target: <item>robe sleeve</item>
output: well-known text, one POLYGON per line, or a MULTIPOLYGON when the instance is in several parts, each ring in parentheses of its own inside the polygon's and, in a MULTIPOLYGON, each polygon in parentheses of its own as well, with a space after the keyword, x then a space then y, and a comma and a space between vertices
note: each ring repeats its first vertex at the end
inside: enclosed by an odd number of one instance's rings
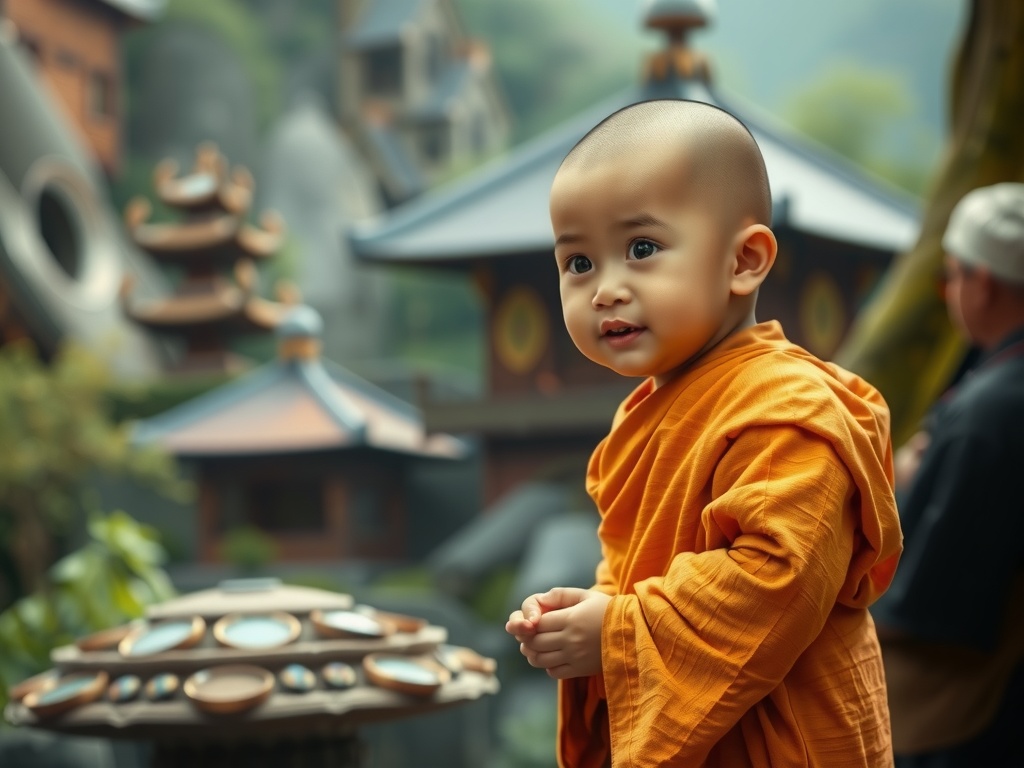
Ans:
MULTIPOLYGON (((615 766, 700 765, 712 747, 749 709, 779 685, 797 659, 821 631, 848 577, 854 548, 859 545, 851 476, 827 441, 795 426, 748 428, 735 437, 714 471, 710 498, 700 513, 707 549, 676 554, 666 574, 634 584, 635 594, 621 594, 610 601, 602 629, 603 674, 615 766)), ((662 510, 647 536, 673 536, 679 522, 680 510, 662 510)))

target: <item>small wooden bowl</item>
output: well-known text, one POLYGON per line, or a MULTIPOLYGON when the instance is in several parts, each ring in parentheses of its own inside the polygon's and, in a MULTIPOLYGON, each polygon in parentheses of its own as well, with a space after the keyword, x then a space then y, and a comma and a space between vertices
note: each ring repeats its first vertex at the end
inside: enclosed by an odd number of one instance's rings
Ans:
POLYGON ((326 687, 330 689, 337 690, 348 689, 354 687, 358 684, 358 678, 354 667, 344 662, 336 661, 325 664, 321 671, 321 676, 326 687))
POLYGON ((44 672, 28 678, 16 684, 9 689, 8 694, 10 700, 17 702, 21 701, 30 693, 34 691, 39 691, 52 686, 60 677, 59 672, 53 668, 44 672))
POLYGON ((146 683, 144 688, 147 699, 156 702, 169 700, 174 697, 181 685, 179 677, 172 673, 162 673, 153 677, 146 683))
POLYGON ((123 639, 141 626, 139 622, 135 622, 101 630, 76 640, 75 644, 78 649, 86 652, 101 651, 116 648, 123 639))
POLYGON ((421 697, 429 697, 451 679, 450 671, 430 656, 409 656, 398 654, 372 653, 363 658, 363 668, 368 680, 379 687, 421 697))
POLYGON ((498 665, 494 659, 483 656, 472 649, 467 647, 444 644, 438 647, 437 652, 438 660, 455 674, 464 670, 493 676, 498 665))
POLYGON ((268 670, 252 665, 239 664, 212 667, 198 671, 189 677, 183 685, 183 692, 193 705, 205 712, 218 715, 239 713, 252 709, 266 700, 272 693, 274 686, 274 677, 268 670))
POLYGON ((227 615, 218 620, 213 627, 214 637, 222 646, 247 650, 261 650, 281 647, 295 641, 301 633, 301 624, 295 616, 282 612, 269 612, 267 613, 236 613, 227 615))
POLYGON ((109 676, 104 670, 95 672, 78 672, 65 675, 41 689, 34 690, 23 697, 22 703, 40 719, 49 718, 98 699, 104 693, 109 683, 109 676))
POLYGON ((382 622, 390 623, 398 633, 416 633, 429 624, 426 619, 405 614, 379 610, 369 606, 356 606, 353 610, 358 613, 368 616, 382 622))
POLYGON ((125 657, 137 657, 148 656, 173 650, 179 650, 191 648, 201 640, 206 628, 205 621, 197 615, 189 619, 169 619, 157 623, 145 625, 137 628, 122 639, 118 645, 118 652, 125 657))
POLYGON ((317 609, 310 612, 310 620, 316 630, 321 636, 328 637, 354 639, 380 639, 395 633, 395 625, 376 616, 371 616, 359 611, 341 610, 334 610, 324 611, 317 609))

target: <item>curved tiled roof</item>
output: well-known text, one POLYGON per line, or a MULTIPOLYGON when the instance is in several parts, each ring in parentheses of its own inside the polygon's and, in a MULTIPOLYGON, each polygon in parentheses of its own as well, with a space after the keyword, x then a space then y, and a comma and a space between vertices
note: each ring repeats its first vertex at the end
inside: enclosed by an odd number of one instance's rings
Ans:
POLYGON ((894 252, 906 249, 915 241, 919 226, 918 201, 792 131, 749 105, 696 81, 677 79, 631 87, 518 148, 508 155, 447 186, 428 193, 394 210, 387 216, 355 228, 349 235, 356 255, 369 260, 396 262, 451 262, 507 254, 551 251, 553 244, 548 213, 548 191, 558 165, 572 146, 593 126, 610 113, 629 104, 656 98, 685 98, 721 106, 741 119, 757 139, 765 158, 777 213, 794 229, 829 238, 894 252))
POLYGON ((362 15, 357 19, 353 28, 344 38, 344 43, 353 48, 372 47, 386 43, 397 42, 400 38, 403 29, 415 20, 425 0, 375 0, 366 4, 362 15))
MULTIPOLYGON (((137 443, 156 443, 178 456, 238 456, 356 448, 360 447, 394 453, 435 458, 462 458, 467 450, 462 441, 445 434, 428 434, 418 409, 332 362, 315 358, 279 359, 229 383, 155 417, 135 423, 133 438, 137 443)), ((295 323, 286 318, 281 324, 283 336, 303 327, 315 332, 317 324, 295 323)), ((296 307, 292 313, 314 313, 309 307, 296 307)))

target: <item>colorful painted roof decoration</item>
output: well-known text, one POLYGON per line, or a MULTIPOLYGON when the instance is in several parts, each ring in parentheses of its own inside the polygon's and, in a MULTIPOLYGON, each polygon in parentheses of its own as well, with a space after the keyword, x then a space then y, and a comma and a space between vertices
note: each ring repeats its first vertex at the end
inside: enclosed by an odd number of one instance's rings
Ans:
POLYGON ((916 200, 780 125, 777 121, 713 87, 705 59, 687 43, 688 34, 708 23, 715 8, 711 0, 662 0, 651 5, 644 23, 666 35, 666 44, 648 58, 643 83, 629 88, 458 181, 424 195, 353 231, 351 238, 355 252, 367 260, 426 263, 456 262, 524 252, 550 252, 553 245, 547 208, 549 186, 564 155, 592 126, 615 110, 640 101, 661 98, 691 99, 717 105, 738 116, 751 129, 763 152, 772 184, 776 221, 808 233, 895 252, 912 246, 919 229, 919 208, 916 200))
POLYGON ((157 443, 178 456, 251 455, 362 448, 415 456, 451 459, 466 456, 467 446, 452 435, 427 433, 419 410, 320 355, 321 316, 309 306, 298 305, 285 315, 277 328, 278 355, 275 360, 235 380, 160 415, 137 423, 134 439, 142 443, 157 443))

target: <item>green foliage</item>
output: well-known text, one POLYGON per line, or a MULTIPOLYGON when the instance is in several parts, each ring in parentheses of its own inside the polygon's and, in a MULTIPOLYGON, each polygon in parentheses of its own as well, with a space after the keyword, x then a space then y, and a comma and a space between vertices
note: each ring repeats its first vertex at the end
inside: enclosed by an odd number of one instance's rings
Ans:
POLYGON ((10 686, 50 667, 50 651, 84 635, 142 617, 147 605, 174 597, 173 587, 161 567, 166 557, 154 530, 139 524, 122 511, 105 516, 94 515, 88 525, 90 540, 83 548, 62 558, 49 569, 45 585, 32 594, 21 598, 0 615, 0 712, 6 704, 6 693, 10 686))
POLYGON ((503 624, 508 615, 506 608, 513 583, 516 576, 516 570, 508 566, 492 570, 482 581, 470 599, 471 608, 476 616, 486 623, 496 623, 503 624))
POLYGON ((501 747, 493 762, 494 768, 555 768, 557 709, 557 700, 553 690, 549 698, 536 700, 529 709, 522 710, 515 716, 506 717, 500 724, 501 747))
POLYGON ((261 126, 266 126, 280 112, 280 97, 281 65, 271 48, 266 25, 240 0, 171 0, 164 19, 169 22, 177 21, 199 25, 217 34, 239 57, 253 84, 254 90, 257 95, 258 119, 261 126))
POLYGON ((106 393, 106 399, 109 406, 111 419, 115 422, 119 422, 136 419, 145 419, 165 412, 229 382, 232 378, 230 374, 219 373, 201 374, 197 373, 183 377, 162 377, 142 382, 125 383, 109 388, 106 393))
POLYGON ((344 594, 351 594, 351 587, 329 574, 319 571, 310 571, 292 574, 283 579, 283 582, 289 585, 305 587, 344 594))
POLYGON ((105 368, 93 357, 75 345, 64 346, 48 366, 29 344, 20 343, 0 347, 0 573, 0 609, 22 595, 36 591, 56 554, 58 539, 68 533, 77 511, 95 505, 84 485, 90 474, 97 471, 113 475, 128 475, 178 499, 185 500, 192 488, 178 477, 172 458, 159 450, 133 447, 127 427, 111 421, 106 393, 108 381, 105 368))
POLYGON ((895 184, 915 193, 923 192, 932 148, 924 138, 915 144, 918 153, 909 156, 887 157, 878 148, 892 145, 885 133, 911 113, 914 97, 903 81, 886 72, 869 71, 855 64, 839 64, 825 69, 818 78, 793 98, 786 109, 787 120, 798 130, 847 158, 895 184))
POLYGON ((376 578, 374 582, 375 588, 400 592, 431 592, 431 578, 428 571, 422 567, 411 567, 387 571, 376 578))
POLYGON ((482 303, 466 277, 425 270, 403 270, 394 274, 394 309, 397 315, 396 322, 397 343, 405 359, 423 364, 453 367, 469 371, 481 370, 484 345, 482 303))
POLYGON ((225 561, 233 565, 246 575, 258 573, 277 558, 277 547, 272 537, 255 527, 251 526, 242 526, 231 530, 225 535, 221 548, 221 555, 225 561))

